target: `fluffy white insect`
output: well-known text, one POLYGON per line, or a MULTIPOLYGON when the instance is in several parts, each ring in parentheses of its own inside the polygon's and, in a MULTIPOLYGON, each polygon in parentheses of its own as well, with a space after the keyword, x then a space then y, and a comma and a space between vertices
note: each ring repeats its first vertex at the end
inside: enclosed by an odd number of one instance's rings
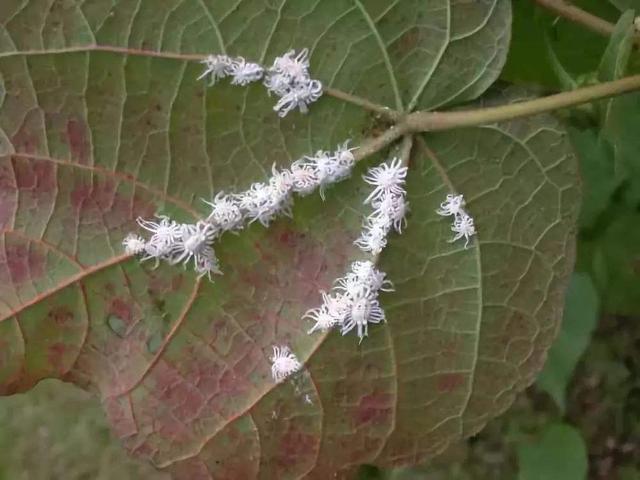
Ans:
POLYGON ((278 170, 274 163, 272 166, 272 175, 269 180, 269 185, 278 195, 285 196, 289 195, 293 187, 293 182, 292 175, 290 171, 286 169, 282 170, 278 170))
POLYGON ((198 78, 198 80, 209 77, 209 85, 214 85, 217 80, 224 78, 231 74, 231 67, 233 63, 233 59, 226 55, 208 55, 201 63, 205 65, 205 70, 198 78))
POLYGON ((363 230, 359 238, 354 241, 354 244, 364 251, 372 253, 374 255, 380 254, 387 244, 387 237, 391 224, 392 223, 383 217, 377 218, 367 218, 365 222, 363 230))
POLYGON ((298 85, 308 85, 311 80, 309 76, 309 70, 308 49, 304 49, 297 53, 292 50, 276 58, 273 63, 272 67, 268 69, 263 83, 268 90, 269 95, 273 93, 282 98, 298 85))
POLYGON ((317 331, 326 331, 338 324, 338 320, 329 311, 326 305, 323 304, 319 307, 307 311, 302 318, 308 318, 314 321, 315 323, 311 329, 306 333, 311 334, 317 331))
POLYGON ((377 199, 385 193, 391 193, 403 196, 406 194, 403 186, 405 182, 407 173, 407 167, 402 166, 401 159, 395 158, 389 163, 386 162, 376 167, 371 168, 363 178, 367 183, 375 187, 369 196, 364 201, 365 204, 370 203, 372 200, 377 199))
POLYGON ((321 292, 324 306, 326 306, 327 310, 331 316, 335 318, 336 324, 340 324, 343 322, 347 315, 351 305, 351 298, 347 295, 335 292, 331 294, 325 292, 321 292))
POLYGON ((322 96, 323 90, 322 83, 317 80, 310 80, 309 82, 297 84, 293 86, 283 95, 272 109, 277 112, 280 117, 284 117, 297 107, 301 113, 308 113, 308 105, 316 101, 322 96))
POLYGON ((338 159, 336 155, 326 151, 320 150, 313 156, 309 156, 305 157, 307 161, 307 165, 314 170, 320 195, 323 200, 325 199, 325 187, 334 183, 341 181, 349 176, 352 166, 345 162, 341 163, 338 159))
POLYGON ((342 335, 345 335, 355 328, 361 344, 364 337, 368 335, 368 323, 379 323, 385 321, 385 314, 374 294, 369 289, 362 289, 357 296, 353 300, 351 308, 345 319, 341 329, 342 335))
POLYGON ((436 210, 436 213, 442 216, 449 216, 453 215, 457 217, 458 216, 464 213, 463 207, 465 206, 465 202, 464 198, 462 194, 459 195, 447 194, 445 201, 441 203, 440 208, 436 210))
POLYGON ((171 245, 171 249, 168 255, 170 263, 175 264, 181 263, 185 265, 193 258, 196 265, 217 265, 213 249, 210 244, 213 242, 216 233, 214 227, 206 222, 200 221, 195 224, 182 224, 181 229, 180 240, 171 245))
POLYGON ((273 355, 270 359, 272 363, 271 370, 273 379, 276 383, 280 383, 289 376, 300 370, 302 366, 295 354, 290 351, 289 347, 285 346, 273 346, 273 355))
POLYGON ((149 243, 159 246, 173 243, 181 236, 181 225, 172 220, 166 216, 158 216, 158 221, 152 221, 143 219, 139 217, 137 219, 137 223, 144 229, 152 233, 149 243))
POLYGON ((211 282, 212 279, 211 274, 217 274, 221 275, 222 271, 220 269, 218 260, 212 247, 208 246, 201 254, 194 257, 195 264, 194 269, 198 275, 198 279, 206 275, 211 282))
POLYGON ((360 278, 356 275, 350 272, 343 277, 336 279, 335 284, 335 290, 342 293, 346 297, 352 299, 356 297, 362 289, 368 287, 368 283, 364 279, 360 278))
POLYGON ((303 82, 309 78, 309 68, 308 49, 304 48, 298 53, 294 50, 289 51, 283 55, 275 59, 271 70, 284 75, 295 82, 303 82))
POLYGON ((237 57, 232 63, 229 70, 233 78, 231 82, 234 85, 246 86, 250 83, 260 80, 264 74, 264 68, 260 65, 256 63, 248 62, 242 57, 237 57))
POLYGON ((386 279, 386 274, 378 270, 372 262, 367 260, 368 261, 356 261, 351 263, 351 274, 363 285, 367 287, 374 292, 381 291, 388 292, 395 291, 392 282, 386 279))
POLYGON ((369 217, 371 219, 386 224, 391 228, 391 225, 398 233, 402 233, 402 228, 406 227, 406 214, 408 209, 408 205, 405 199, 404 195, 400 195, 389 192, 384 192, 377 198, 372 200, 371 205, 375 209, 369 217))
POLYGON ((469 215, 463 212, 455 219, 451 229, 456 235, 449 241, 452 243, 462 238, 465 238, 465 248, 467 248, 469 241, 470 237, 476 234, 473 218, 469 215))
POLYGON ((349 171, 355 163, 355 157, 353 153, 359 147, 353 147, 349 148, 350 140, 346 140, 343 144, 338 146, 337 150, 335 151, 334 155, 338 163, 349 171))
POLYGON ((258 182, 253 184, 248 190, 238 195, 240 207, 244 211, 251 222, 258 221, 267 228, 273 218, 280 213, 291 216, 291 200, 288 192, 279 191, 268 184, 258 182))
POLYGON ((303 160, 296 160, 291 165, 290 169, 292 184, 292 190, 302 196, 307 195, 315 190, 320 184, 314 168, 311 164, 307 163, 303 160))
POLYGON ((212 202, 202 201, 212 208, 207 220, 216 230, 227 231, 238 229, 242 227, 243 216, 236 198, 223 192, 218 192, 212 202))
POLYGON ((267 88, 268 95, 271 96, 272 93, 280 97, 284 96, 290 91, 291 87, 291 79, 287 76, 279 72, 269 70, 265 76, 263 81, 263 85, 267 88))
POLYGON ((140 236, 132 233, 129 233, 125 238, 122 243, 125 249, 125 253, 129 255, 136 255, 145 252, 146 241, 140 236))

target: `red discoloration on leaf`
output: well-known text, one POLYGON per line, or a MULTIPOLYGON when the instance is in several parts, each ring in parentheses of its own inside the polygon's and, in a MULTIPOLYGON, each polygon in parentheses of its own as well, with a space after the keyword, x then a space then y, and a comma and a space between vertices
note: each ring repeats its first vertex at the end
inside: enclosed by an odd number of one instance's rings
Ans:
POLYGON ((56 342, 48 347, 47 352, 47 360, 52 368, 52 370, 56 371, 58 375, 62 375, 66 372, 68 367, 67 362, 67 347, 64 343, 56 342))
POLYGON ((4 159, 0 159, 0 229, 6 229, 10 227, 9 223, 12 221, 17 204, 17 198, 16 194, 17 188, 13 166, 8 157, 4 159))
POLYGON ((54 163, 46 160, 25 159, 14 157, 13 162, 17 189, 22 190, 27 190, 34 196, 55 192, 57 188, 56 167, 54 163))
POLYGON ((130 402, 127 396, 123 396, 121 397, 109 397, 105 399, 103 404, 108 418, 116 435, 121 438, 126 438, 136 434, 138 430, 133 413, 130 402))
MULTIPOLYGON (((181 424, 188 423, 197 419, 205 405, 205 399, 201 393, 194 384, 186 381, 177 370, 164 361, 160 361, 154 369, 153 374, 154 385, 153 392, 153 396, 164 408, 171 412, 171 416, 181 424)), ((176 428, 182 433, 182 427, 180 427, 172 421, 165 425, 165 433, 170 434, 169 430, 176 428)))
POLYGON ((98 177, 95 184, 92 196, 92 200, 101 211, 110 210, 113 204, 117 186, 115 179, 104 177, 98 177))
POLYGON ((34 248, 29 248, 29 244, 6 244, 6 262, 12 281, 14 285, 19 285, 27 281, 36 280, 42 277, 44 273, 45 257, 39 251, 34 248))
POLYGON ((257 478, 259 454, 260 448, 258 434, 249 417, 241 417, 225 426, 215 437, 210 439, 197 456, 175 464, 170 469, 175 480, 198 480, 202 479, 211 480, 248 480, 257 478), (202 476, 205 471, 206 467, 207 476, 202 476))
POLYGON ((279 465, 286 468, 296 465, 300 462, 300 459, 315 455, 319 447, 319 438, 309 434, 290 429, 280 438, 280 446, 276 460, 279 465))
POLYGON ((175 480, 212 480, 212 477, 207 466, 202 460, 195 458, 191 458, 179 463, 171 468, 172 478, 175 480))
POLYGON ((305 240, 306 234, 289 229, 285 227, 277 236, 279 242, 286 248, 295 248, 299 244, 305 240))
POLYGON ((47 316, 47 321, 55 323, 56 327, 63 328, 71 324, 74 319, 74 314, 68 307, 64 306, 58 306, 52 309, 51 309, 47 316))
POLYGON ((356 426, 360 428, 363 424, 381 422, 385 421, 392 411, 392 404, 395 398, 391 395, 386 393, 375 392, 373 393, 362 397, 360 402, 355 412, 354 419, 356 426))
POLYGON ((465 384, 465 376, 461 374, 451 373, 439 375, 437 379, 437 388, 438 392, 443 393, 447 393, 451 392, 461 386, 465 384))
POLYGON ((22 153, 33 154, 38 153, 40 149, 40 141, 38 137, 34 132, 39 130, 32 128, 39 123, 39 114, 34 110, 27 114, 24 122, 21 126, 19 130, 15 133, 11 139, 12 144, 16 152, 22 153))
POLYGON ((79 184, 74 187, 70 194, 70 199, 72 207, 77 210, 81 208, 86 200, 91 196, 92 188, 90 185, 84 184, 79 184))
POLYGON ((111 300, 109 307, 109 313, 116 316, 124 322, 128 327, 131 326, 134 317, 133 312, 132 305, 124 299, 118 297, 111 300))
POLYGON ((70 150, 73 159, 78 161, 81 164, 87 164, 90 150, 87 128, 86 124, 75 119, 69 119, 67 123, 66 135, 68 140, 70 150))

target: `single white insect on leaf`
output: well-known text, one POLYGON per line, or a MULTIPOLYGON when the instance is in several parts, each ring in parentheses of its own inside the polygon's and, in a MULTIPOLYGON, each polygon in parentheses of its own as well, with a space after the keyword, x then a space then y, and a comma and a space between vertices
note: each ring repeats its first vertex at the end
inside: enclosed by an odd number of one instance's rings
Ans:
POLYGON ((299 361, 294 353, 286 346, 273 346, 273 354, 270 360, 272 361, 271 371, 273 379, 276 383, 280 383, 288 377, 301 369, 302 365, 299 361))

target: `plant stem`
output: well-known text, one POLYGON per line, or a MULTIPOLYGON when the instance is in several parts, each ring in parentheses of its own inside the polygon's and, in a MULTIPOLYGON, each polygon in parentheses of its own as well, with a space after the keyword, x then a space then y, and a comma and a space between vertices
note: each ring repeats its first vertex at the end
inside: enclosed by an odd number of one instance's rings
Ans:
POLYGON ((399 138, 409 132, 409 127, 406 122, 402 122, 393 126, 392 126, 379 136, 365 140, 353 154, 357 162, 371 155, 376 153, 392 143, 399 138))
MULTIPOLYGON (((579 8, 564 0, 532 0, 540 6, 547 9, 568 20, 579 24, 594 32, 604 36, 610 36, 614 30, 615 25, 610 22, 579 8)), ((635 39, 636 46, 640 46, 640 37, 636 34, 635 39)))
POLYGON ((493 123, 543 113, 606 98, 640 89, 640 75, 635 75, 618 80, 536 99, 502 106, 484 108, 472 110, 463 110, 447 112, 415 112, 408 115, 396 126, 401 129, 405 128, 412 132, 437 131, 493 123))
POLYGON ((383 117, 392 121, 396 121, 403 117, 401 113, 386 106, 380 105, 363 98, 332 88, 328 87, 324 89, 324 93, 333 97, 361 107, 365 109, 376 113, 383 117))

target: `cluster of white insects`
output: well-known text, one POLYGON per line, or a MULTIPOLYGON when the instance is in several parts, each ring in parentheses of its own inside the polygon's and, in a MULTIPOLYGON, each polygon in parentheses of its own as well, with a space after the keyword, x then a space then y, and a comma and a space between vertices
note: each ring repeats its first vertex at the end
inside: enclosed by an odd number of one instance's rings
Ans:
POLYGON ((442 216, 453 216, 453 220, 451 230, 456 234, 449 242, 454 242, 462 238, 465 238, 465 248, 467 248, 470 237, 476 234, 473 218, 465 211, 465 201, 462 194, 458 195, 448 194, 444 202, 440 204, 440 208, 435 212, 442 216))
POLYGON ((297 107, 303 113, 307 113, 309 104, 315 102, 322 96, 323 90, 322 83, 318 80, 311 78, 309 72, 309 53, 307 48, 298 52, 291 50, 281 56, 276 57, 271 67, 266 68, 259 64, 246 61, 243 57, 230 57, 226 55, 209 55, 202 62, 205 66, 205 70, 199 79, 208 78, 211 86, 218 80, 227 77, 231 77, 231 84, 244 86, 257 81, 262 80, 270 95, 275 94, 279 99, 274 108, 282 118, 297 107))
POLYGON ((161 259, 173 265, 180 264, 187 265, 191 261, 199 277, 222 273, 213 246, 214 241, 227 231, 235 232, 256 221, 267 227, 274 218, 282 214, 290 216, 294 193, 304 196, 318 189, 323 199, 326 186, 348 177, 355 162, 353 148, 349 148, 349 142, 345 142, 332 152, 321 151, 294 161, 288 169, 278 169, 272 166, 272 176, 265 182, 255 182, 245 191, 238 193, 219 192, 211 201, 204 201, 211 209, 206 219, 193 224, 182 224, 162 215, 155 221, 138 218, 138 225, 151 234, 147 240, 136 234, 130 234, 122 241, 127 254, 140 255, 142 261, 154 259, 157 265, 161 259))
MULTIPOLYGON (((239 193, 220 192, 210 201, 204 201, 211 209, 206 219, 192 224, 179 223, 165 216, 158 216, 155 221, 138 218, 138 224, 151 235, 146 239, 131 232, 123 241, 126 254, 139 256, 142 261, 154 259, 156 267, 161 260, 173 265, 193 263, 193 268, 199 277, 222 273, 213 247, 214 241, 227 231, 236 232, 256 220, 266 227, 279 215, 292 216, 293 193, 303 196, 318 190, 324 201, 327 186, 349 177, 356 160, 348 140, 331 152, 322 150, 294 161, 289 168, 279 169, 273 166, 271 177, 264 182, 253 183, 247 190, 239 193)), ((322 332, 338 327, 344 336, 355 329, 361 343, 368 334, 368 325, 387 321, 378 298, 379 293, 394 291, 393 285, 371 260, 359 260, 351 263, 349 271, 335 281, 331 292, 320 292, 323 304, 306 312, 302 318, 316 322, 307 333, 322 332)), ((298 53, 292 50, 277 58, 269 69, 240 57, 233 58, 223 55, 210 55, 204 60, 205 70, 199 79, 208 77, 211 84, 230 75, 232 84, 244 85, 261 80, 268 90, 280 98, 274 109, 283 117, 296 107, 303 113, 307 113, 308 105, 322 96, 322 84, 309 76, 308 50, 304 49, 298 53)), ((362 232, 354 242, 361 250, 375 257, 386 247, 388 236, 393 229, 399 234, 406 225, 407 204, 405 186, 407 168, 399 158, 369 169, 363 180, 374 188, 363 202, 374 210, 364 219, 362 232)), ((475 232, 473 218, 464 211, 465 202, 463 196, 449 194, 436 212, 441 215, 454 217, 452 230, 455 234, 451 242, 465 238, 465 249, 475 232)), ((273 346, 271 373, 275 382, 281 382, 302 368, 302 364, 288 346, 273 346)))

